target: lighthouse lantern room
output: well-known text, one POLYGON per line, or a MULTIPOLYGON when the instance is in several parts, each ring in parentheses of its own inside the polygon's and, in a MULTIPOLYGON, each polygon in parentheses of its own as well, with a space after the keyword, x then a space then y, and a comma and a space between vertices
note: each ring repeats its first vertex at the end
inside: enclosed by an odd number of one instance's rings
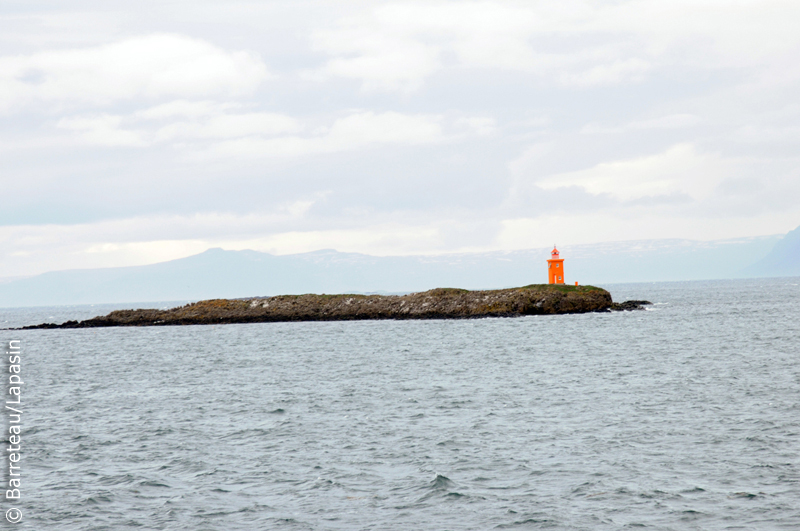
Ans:
POLYGON ((555 245, 551 255, 551 259, 547 260, 548 264, 548 272, 549 284, 564 284, 564 269, 563 264, 564 260, 559 257, 559 252, 555 245))

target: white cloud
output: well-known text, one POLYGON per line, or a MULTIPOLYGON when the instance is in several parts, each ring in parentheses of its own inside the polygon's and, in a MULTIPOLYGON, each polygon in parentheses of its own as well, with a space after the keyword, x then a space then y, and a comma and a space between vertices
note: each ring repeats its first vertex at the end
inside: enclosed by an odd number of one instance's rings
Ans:
POLYGON ((132 117, 136 119, 153 120, 159 120, 179 118, 190 119, 196 119, 220 114, 231 109, 238 109, 242 105, 235 103, 220 103, 208 100, 199 101, 181 100, 176 100, 148 108, 134 113, 132 117))
POLYGON ((680 58, 692 64, 710 67, 728 65, 739 67, 745 64, 760 64, 795 48, 800 42, 800 35, 796 30, 796 21, 800 15, 800 5, 790 0, 744 0, 733 3, 714 0, 674 0, 667 2, 656 0, 640 0, 615 3, 598 9, 581 25, 584 31, 624 32, 642 36, 650 53, 659 55, 680 50, 680 58))
POLYGON ((731 233, 743 237, 763 236, 769 232, 768 227, 782 227, 778 232, 790 230, 797 225, 797 216, 786 212, 765 212, 753 217, 729 216, 712 219, 702 216, 688 216, 676 211, 668 215, 663 212, 644 212, 636 215, 636 221, 632 222, 630 209, 603 212, 555 214, 531 218, 515 218, 503 220, 501 229, 494 243, 500 249, 527 249, 557 244, 579 244, 620 241, 683 238, 694 240, 711 240, 731 238, 731 233))
POLYGON ((620 46, 613 42, 598 46, 596 42, 584 43, 573 40, 566 51, 556 50, 544 43, 538 45, 534 40, 561 34, 568 38, 575 33, 590 7, 580 2, 568 2, 568 6, 555 8, 543 4, 531 6, 512 2, 455 2, 419 3, 406 2, 381 6, 364 15, 340 20, 335 27, 315 32, 312 37, 313 47, 332 56, 318 75, 331 75, 363 80, 363 89, 418 89, 426 78, 447 67, 490 69, 529 72, 556 84, 584 86, 613 84, 630 80, 638 80, 652 67, 649 60, 635 45, 620 46))
POLYGON ((362 145, 375 142, 381 143, 418 144, 423 144, 442 140, 441 117, 426 115, 407 115, 396 112, 387 112, 377 114, 373 112, 362 112, 337 120, 332 126, 326 136, 332 146, 339 146, 362 145))
POLYGON ((514 248, 626 238, 683 237, 702 239, 783 232, 797 226, 800 214, 798 105, 800 4, 794 0, 621 0, 612 2, 523 0, 296 3, 252 2, 224 6, 180 0, 99 10, 95 7, 22 7, 3 19, 10 31, 0 36, 0 110, 5 128, 0 130, 1 187, 8 199, 0 234, 13 233, 0 270, 134 264, 171 258, 213 246, 286 252, 329 247, 373 253, 442 252, 486 244, 501 221, 506 229, 495 246, 514 248), (448 222, 490 229, 451 231, 448 222), (331 192, 324 205, 315 194, 320 190, 331 192), (272 214, 246 215, 258 208, 271 208, 272 214), (171 27, 187 35, 155 34, 171 27), (56 223, 20 229, 19 223, 56 223), (390 225, 401 218, 418 225, 390 225), (271 77, 264 62, 281 72, 271 77), (230 214, 202 213, 218 207, 230 214))
POLYGON ((497 124, 495 119, 490 117, 484 117, 476 116, 474 117, 466 117, 456 120, 455 125, 458 126, 462 126, 479 136, 490 136, 498 132, 497 124))
POLYGON ((312 33, 312 47, 331 56, 317 76, 331 75, 362 80, 363 89, 417 90, 428 77, 445 68, 472 68, 530 72, 547 83, 574 86, 607 85, 643 81, 652 71, 680 64, 706 68, 741 67, 745 64, 763 66, 786 54, 796 54, 800 38, 795 26, 800 12, 797 3, 784 0, 746 1, 733 4, 711 0, 665 2, 658 0, 636 0, 605 4, 581 0, 558 2, 400 2, 378 6, 367 12, 339 20, 333 26, 312 33))
POLYGON ((337 120, 327 129, 321 129, 317 135, 304 137, 292 136, 269 139, 254 136, 218 143, 212 148, 215 154, 227 156, 254 156, 259 157, 282 156, 298 156, 310 154, 329 153, 352 150, 380 144, 413 145, 436 143, 445 140, 440 117, 427 115, 407 115, 391 111, 386 113, 360 112, 337 120))
POLYGON ((119 116, 104 114, 87 117, 71 117, 62 119, 58 122, 57 127, 76 132, 82 143, 111 147, 117 146, 132 147, 141 147, 148 144, 141 131, 126 130, 121 128, 123 118, 119 116))
POLYGON ((235 138, 256 135, 271 136, 288 133, 294 133, 299 131, 303 128, 296 119, 285 115, 270 113, 243 113, 241 114, 220 114, 199 122, 178 122, 169 124, 159 128, 155 135, 155 140, 160 141, 178 139, 203 138, 211 139, 218 138, 235 138))
POLYGON ((272 136, 299 132, 304 128, 297 119, 283 114, 260 112, 229 112, 241 106, 231 103, 223 104, 206 101, 195 102, 184 100, 178 100, 135 112, 126 117, 109 115, 68 117, 59 121, 58 127, 79 132, 82 141, 100 146, 119 145, 139 146, 163 142, 182 142, 194 140, 228 139, 255 136, 272 136))
POLYGON ((325 51, 338 56, 328 61, 320 73, 312 74, 312 78, 320 79, 327 75, 358 79, 363 82, 363 88, 367 90, 380 89, 397 89, 412 90, 419 87, 423 79, 441 67, 436 50, 400 35, 393 35, 381 32, 377 34, 368 28, 348 28, 340 31, 321 31, 314 36, 312 45, 314 49, 325 51))
POLYGON ((621 201, 629 201, 643 198, 673 195, 685 195, 697 200, 707 198, 724 178, 732 175, 733 165, 716 154, 699 154, 691 144, 679 144, 659 154, 628 160, 601 163, 589 169, 554 175, 537 180, 536 185, 546 190, 575 186, 582 188, 593 195, 607 194, 621 201))
POLYGON ((682 113, 684 114, 675 114, 647 120, 635 121, 627 125, 627 129, 674 129, 692 127, 700 123, 701 119, 697 116, 692 114, 682 113))
POLYGON ((765 126, 747 125, 736 129, 731 135, 733 139, 740 142, 756 144, 786 144, 795 145, 800 143, 800 126, 765 126))
POLYGON ((633 121, 621 126, 615 127, 610 127, 595 123, 588 124, 581 129, 581 133, 586 134, 596 134, 619 133, 634 130, 677 129, 693 127, 701 123, 702 119, 696 115, 687 113, 680 113, 645 120, 633 121))
POLYGON ((268 75, 267 69, 258 56, 248 51, 227 52, 205 41, 180 35, 160 34, 134 38, 94 47, 45 51, 25 56, 0 56, 0 109, 17 108, 21 105, 39 102, 82 102, 96 105, 137 98, 158 98, 172 96, 193 98, 214 95, 237 95, 251 93, 268 75))
MULTIPOLYGON (((103 146, 126 146, 135 147, 160 143, 171 143, 195 154, 195 158, 205 159, 210 156, 279 157, 295 157, 309 154, 330 153, 353 150, 381 144, 414 145, 437 143, 447 139, 442 127, 443 117, 434 115, 408 115, 391 111, 382 113, 357 112, 336 120, 328 127, 320 127, 307 136, 294 135, 304 129, 303 123, 293 117, 272 113, 226 113, 221 106, 194 106, 182 101, 180 105, 161 106, 134 114, 126 118, 114 115, 73 116, 58 121, 57 127, 76 132, 81 143, 103 146), (197 119, 163 124, 143 118, 187 115, 177 110, 191 112, 197 119)), ((467 119, 456 124, 462 127, 466 124, 475 134, 486 134, 492 122, 486 118, 467 119)))
POLYGON ((556 145, 554 141, 548 141, 535 144, 525 149, 521 155, 508 163, 508 168, 511 174, 518 180, 526 178, 530 171, 538 165, 543 158, 552 153, 556 145))

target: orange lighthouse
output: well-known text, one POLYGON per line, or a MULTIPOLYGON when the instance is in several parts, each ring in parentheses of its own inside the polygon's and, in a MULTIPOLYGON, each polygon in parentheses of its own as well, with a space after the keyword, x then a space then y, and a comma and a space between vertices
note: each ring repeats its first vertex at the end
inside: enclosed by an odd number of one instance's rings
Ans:
POLYGON ((551 254, 551 259, 547 260, 548 264, 549 284, 564 284, 564 269, 563 265, 564 259, 559 258, 559 252, 555 246, 551 254))

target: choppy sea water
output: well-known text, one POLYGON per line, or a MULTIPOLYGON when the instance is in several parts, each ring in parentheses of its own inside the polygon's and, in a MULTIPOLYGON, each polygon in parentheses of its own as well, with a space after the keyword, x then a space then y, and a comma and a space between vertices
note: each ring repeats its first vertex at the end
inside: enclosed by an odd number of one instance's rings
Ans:
MULTIPOLYGON (((4 339, 21 339, 24 407, 22 449, 21 529, 284 529, 288 530, 463 529, 800 529, 800 278, 618 285, 608 287, 616 300, 647 299, 656 303, 650 311, 457 321, 393 321, 268 324, 2 332, 4 339)), ((0 310, 0 320, 15 325, 94 316, 107 307, 0 310)))

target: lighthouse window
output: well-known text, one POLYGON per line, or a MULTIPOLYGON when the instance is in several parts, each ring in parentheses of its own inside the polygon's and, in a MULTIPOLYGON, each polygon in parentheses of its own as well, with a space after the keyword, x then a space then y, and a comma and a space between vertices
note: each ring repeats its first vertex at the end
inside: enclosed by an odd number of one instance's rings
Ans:
POLYGON ((557 269, 559 266, 560 268, 560 264, 556 264, 557 269))

